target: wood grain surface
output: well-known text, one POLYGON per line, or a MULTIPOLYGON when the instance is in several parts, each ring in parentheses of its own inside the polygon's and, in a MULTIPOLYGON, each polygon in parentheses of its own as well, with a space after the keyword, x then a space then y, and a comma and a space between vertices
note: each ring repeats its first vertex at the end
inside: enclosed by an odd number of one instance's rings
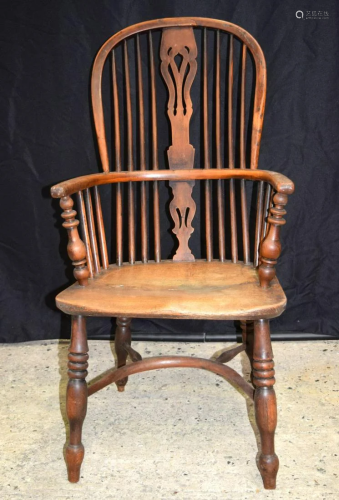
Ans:
POLYGON ((136 317, 141 318, 156 317, 163 318, 238 319, 272 318, 280 315, 285 308, 286 300, 284 293, 278 281, 274 279, 267 290, 260 287, 257 270, 250 266, 228 262, 208 261, 183 262, 163 261, 159 263, 150 262, 147 264, 137 263, 133 265, 125 264, 121 266, 111 265, 108 270, 103 270, 101 274, 89 280, 89 287, 81 287, 76 284, 59 294, 56 299, 58 307, 66 313, 102 316, 136 317))

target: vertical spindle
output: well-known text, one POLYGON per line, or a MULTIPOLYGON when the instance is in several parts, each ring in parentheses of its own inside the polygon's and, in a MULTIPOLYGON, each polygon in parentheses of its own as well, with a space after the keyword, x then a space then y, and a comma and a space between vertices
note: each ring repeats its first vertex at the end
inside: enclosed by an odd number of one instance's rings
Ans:
POLYGON ((77 200, 78 212, 80 223, 80 227, 82 239, 84 242, 86 248, 87 262, 87 266, 91 279, 93 276, 93 259, 90 241, 87 220, 86 211, 84 203, 83 194, 80 190, 77 194, 77 200))
MULTIPOLYGON (((208 115, 208 92, 207 69, 207 31, 204 27, 203 36, 203 121, 204 119, 203 128, 204 152, 204 168, 210 169, 209 142, 208 115)), ((205 180, 205 218, 206 240, 206 255, 207 261, 213 260, 211 225, 211 201, 210 180, 205 180)))
MULTIPOLYGON (((119 111, 119 103, 117 81, 115 57, 115 52, 112 50, 112 74, 114 117, 114 138, 115 160, 115 168, 116 172, 121 171, 120 128, 119 111)), ((117 182, 116 187, 116 262, 118 266, 121 266, 123 262, 123 244, 122 221, 122 193, 121 184, 117 182)))
POLYGON ((246 265, 250 262, 250 248, 249 235, 249 223, 247 207, 246 190, 246 182, 243 178, 240 182, 241 198, 241 215, 242 225, 243 247, 243 260, 246 265))
POLYGON ((101 261, 103 269, 107 269, 109 265, 108 255, 107 250, 107 246, 103 218, 101 203, 100 194, 98 188, 98 186, 94 186, 93 190, 94 194, 94 199, 96 216, 97 220, 97 225, 99 240, 100 253, 101 257, 101 261))
MULTIPOLYGON (((229 60, 228 83, 228 161, 230 169, 234 168, 233 134, 233 56, 234 50, 233 35, 230 33, 229 44, 229 60)), ((229 190, 230 188, 230 207, 231 229, 231 248, 232 262, 237 262, 238 258, 237 231, 236 213, 235 194, 235 186, 234 179, 230 179, 229 190)))
POLYGON ((264 181, 260 181, 258 187, 257 201, 256 222, 255 234, 254 253, 254 267, 257 267, 259 263, 259 251, 261 232, 262 225, 263 207, 263 199, 264 185, 264 181))
MULTIPOLYGON (((154 65, 153 44, 151 31, 149 31, 149 46, 150 68, 151 99, 151 112, 152 134, 152 166, 153 170, 158 170, 158 151, 157 128, 157 120, 156 116, 157 112, 156 103, 156 95, 155 72, 154 65)), ((159 197, 158 183, 156 180, 153 184, 153 204, 154 226, 154 258, 155 262, 160 262, 161 258, 160 235, 159 197)))
MULTIPOLYGON (((127 127, 127 167, 129 171, 134 171, 133 152, 133 143, 132 120, 131 98, 130 79, 129 66, 127 42, 128 41, 124 40, 124 61, 125 77, 126 99, 127 127)), ((128 223, 129 245, 129 261, 132 265, 135 261, 135 234, 134 230, 135 226, 134 209, 134 188, 131 182, 128 185, 128 223)))
MULTIPOLYGON (((245 44, 243 44, 242 49, 241 78, 241 91, 240 114, 240 169, 246 169, 245 136, 245 115, 246 111, 245 100, 246 70, 246 66, 247 48, 245 44)), ((244 263, 248 264, 250 260, 250 251, 248 219, 247 202, 246 197, 245 180, 240 180, 241 200, 242 227, 243 245, 243 255, 244 263)))
POLYGON ((265 192, 265 195, 263 207, 263 217, 261 235, 260 242, 262 242, 266 235, 268 231, 268 225, 267 218, 269 214, 269 209, 271 205, 272 191, 271 185, 267 184, 265 192))
MULTIPOLYGON (((139 36, 138 33, 136 38, 137 44, 137 58, 138 80, 139 115, 139 128, 140 150, 140 170, 146 170, 145 145, 145 133, 144 110, 143 85, 142 78, 142 71, 139 36)), ((147 211, 146 188, 145 182, 141 182, 140 191, 141 189, 141 254, 142 262, 147 262, 148 258, 147 231, 147 211)))
POLYGON ((98 249, 94 218, 93 208, 90 190, 86 188, 84 192, 85 194, 85 202, 88 220, 89 237, 90 239, 93 258, 94 268, 95 275, 100 272, 100 265, 98 249))
MULTIPOLYGON (((221 133, 220 112, 220 31, 217 29, 216 40, 216 71, 215 80, 216 84, 215 93, 216 106, 215 117, 216 155, 216 168, 220 169, 222 167, 221 160, 221 144, 220 137, 221 133)), ((217 180, 217 193, 218 215, 219 250, 219 257, 220 261, 225 261, 225 238, 224 205, 223 180, 217 180)))

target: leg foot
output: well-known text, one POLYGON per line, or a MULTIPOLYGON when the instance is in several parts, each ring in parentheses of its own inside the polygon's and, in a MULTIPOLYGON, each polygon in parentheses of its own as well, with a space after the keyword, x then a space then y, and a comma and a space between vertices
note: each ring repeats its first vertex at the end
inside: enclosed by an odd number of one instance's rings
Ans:
POLYGON ((259 469, 266 489, 275 489, 276 485, 276 478, 279 466, 279 461, 274 448, 274 437, 277 421, 277 409, 275 392, 273 386, 275 382, 274 373, 274 365, 270 337, 269 320, 260 320, 254 323, 253 373, 253 382, 256 388, 254 399, 256 420, 261 439, 261 453, 259 459, 259 469))
POLYGON ((66 458, 68 470, 68 478, 69 482, 73 483, 77 483, 80 478, 80 472, 81 466, 84 456, 84 449, 83 445, 73 446, 68 444, 66 451, 66 458))
POLYGON ((81 316, 76 316, 72 318, 72 337, 69 349, 68 362, 68 369, 69 380, 67 389, 66 406, 70 429, 69 441, 66 450, 66 460, 68 472, 68 478, 70 482, 78 482, 80 477, 80 470, 84 455, 84 447, 81 441, 82 428, 87 409, 87 397, 88 397, 86 380, 88 364, 88 348, 86 330, 85 318, 81 316))
MULTIPOLYGON (((127 356, 127 351, 122 347, 125 342, 131 345, 131 329, 130 331, 131 318, 117 318, 116 324, 115 341, 115 350, 117 357, 117 367, 125 366, 126 362, 127 356)), ((119 392, 123 392, 128 381, 128 377, 127 377, 116 382, 117 388, 119 392)))
POLYGON ((267 489, 276 489, 276 478, 279 467, 279 460, 276 454, 270 455, 265 455, 261 454, 259 458, 259 469, 263 480, 264 488, 267 489))

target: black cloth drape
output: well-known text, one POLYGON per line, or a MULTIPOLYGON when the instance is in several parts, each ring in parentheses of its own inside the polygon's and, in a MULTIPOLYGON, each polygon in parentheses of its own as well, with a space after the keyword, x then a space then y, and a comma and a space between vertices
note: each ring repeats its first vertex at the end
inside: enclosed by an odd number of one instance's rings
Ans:
MULTIPOLYGON (((264 51, 268 68, 268 94, 259 167, 284 173, 296 182, 296 194, 290 197, 286 225, 282 231, 283 251, 278 267, 278 275, 288 297, 287 311, 272 323, 272 330, 283 332, 311 332, 339 336, 339 274, 338 270, 339 244, 338 176, 339 164, 339 110, 338 87, 339 71, 338 30, 339 10, 337 2, 301 1, 270 2, 266 0, 192 1, 136 1, 124 0, 87 2, 76 0, 2 2, 0 35, 1 43, 0 101, 1 123, 0 145, 1 177, 1 226, 0 249, 1 289, 1 342, 13 342, 69 336, 69 322, 54 306, 54 296, 72 280, 58 204, 49 197, 49 186, 64 179, 99 171, 89 100, 89 73, 96 51, 109 36, 128 25, 153 18, 181 16, 201 16, 227 20, 244 27, 258 40, 264 51)), ((148 332, 234 332, 234 323, 217 322, 158 321, 134 320, 134 330, 148 332)), ((110 320, 93 320, 88 323, 90 336, 105 335, 110 329, 110 320)))

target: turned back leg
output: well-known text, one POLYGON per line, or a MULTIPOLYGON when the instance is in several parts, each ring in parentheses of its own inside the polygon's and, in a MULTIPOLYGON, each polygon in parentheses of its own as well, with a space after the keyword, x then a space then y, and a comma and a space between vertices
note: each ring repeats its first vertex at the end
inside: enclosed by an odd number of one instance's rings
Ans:
POLYGON ((241 328, 242 332, 242 341, 245 346, 246 346, 246 350, 245 350, 249 360, 252 368, 253 358, 253 350, 254 328, 254 322, 249 320, 241 320, 240 323, 241 328))
POLYGON ((255 394, 254 398, 256 422, 260 433, 261 441, 261 453, 259 459, 259 469, 266 489, 274 489, 276 486, 276 478, 279 466, 279 461, 274 449, 274 437, 277 421, 277 409, 275 392, 273 386, 275 382, 274 373, 274 366, 270 335, 269 320, 259 320, 254 322, 253 368, 253 382, 255 386, 255 394))
POLYGON ((85 318, 81 316, 74 316, 72 319, 72 334, 68 357, 68 372, 69 380, 67 388, 66 407, 70 430, 69 441, 66 450, 66 460, 68 471, 68 477, 70 482, 78 482, 80 475, 80 469, 84 456, 84 447, 81 440, 83 423, 86 415, 88 394, 86 380, 88 364, 88 349, 85 318))
MULTIPOLYGON (((115 350, 117 358, 117 367, 119 368, 125 365, 126 363, 128 352, 124 347, 124 343, 125 344, 131 345, 131 331, 130 327, 131 323, 131 318, 125 318, 117 318, 116 322, 115 341, 115 350)), ((128 380, 128 376, 116 382, 117 387, 119 392, 123 392, 128 380)))

